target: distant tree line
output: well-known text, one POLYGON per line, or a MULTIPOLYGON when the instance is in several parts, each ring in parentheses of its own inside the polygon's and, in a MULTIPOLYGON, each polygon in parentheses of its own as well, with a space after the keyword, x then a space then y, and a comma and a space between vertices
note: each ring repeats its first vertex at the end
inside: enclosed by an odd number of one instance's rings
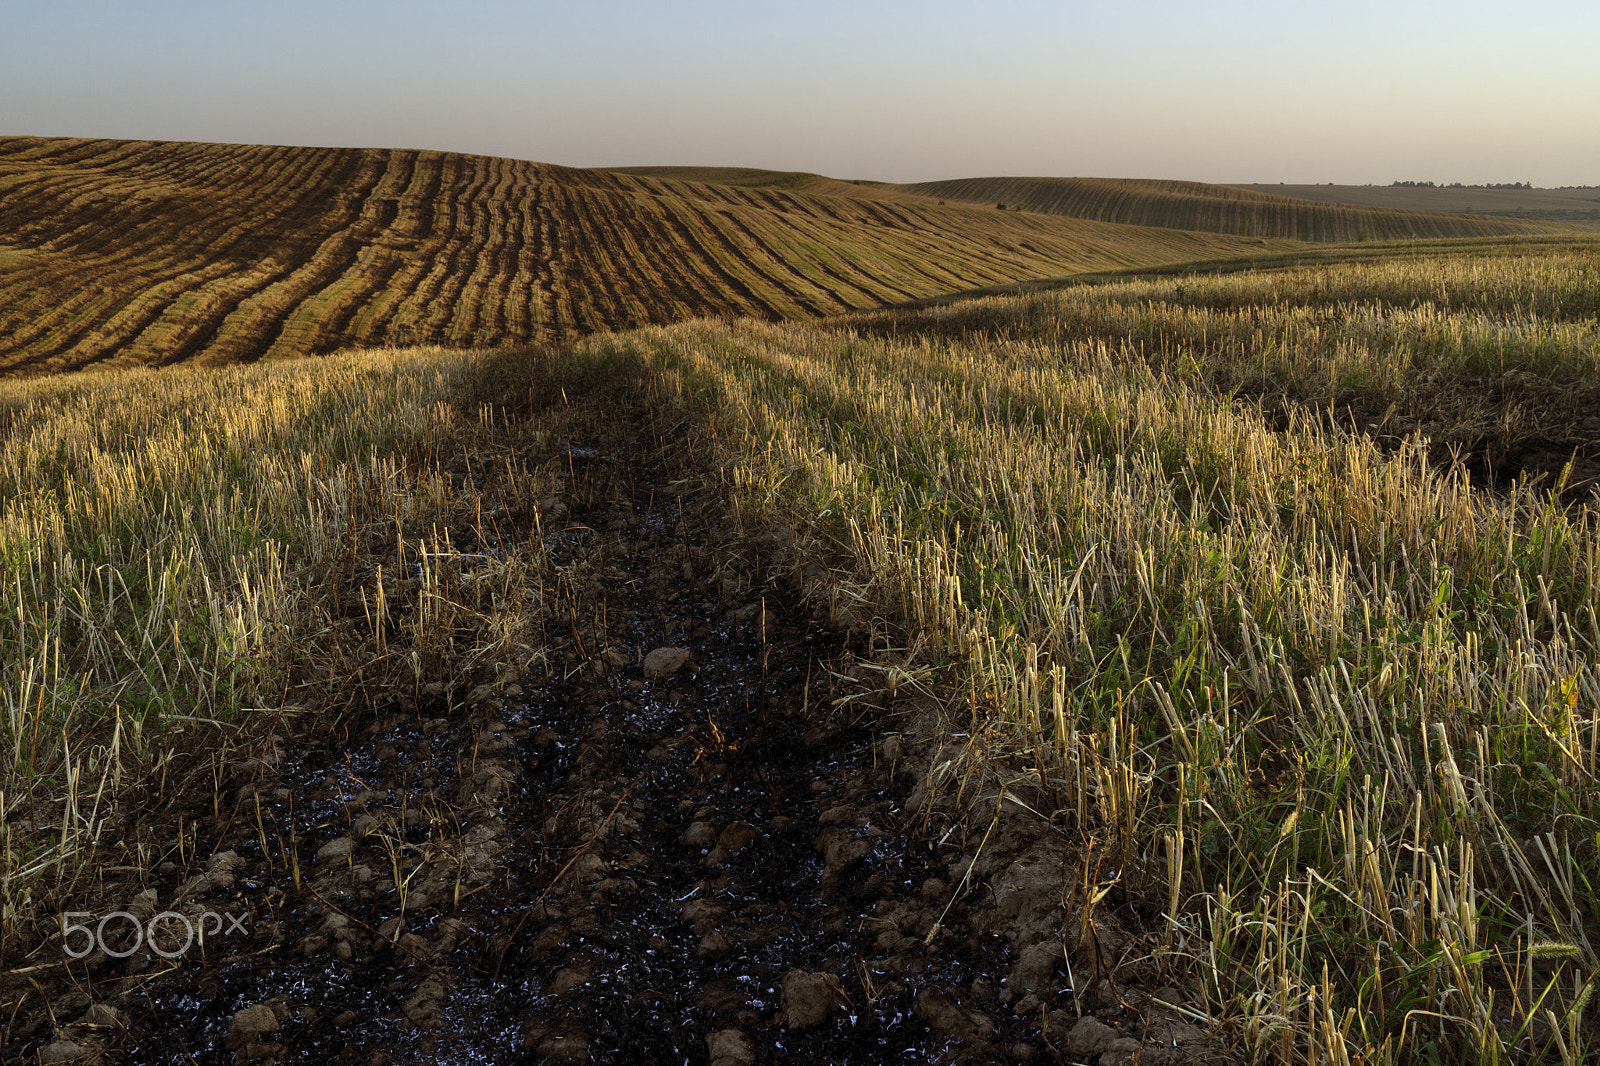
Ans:
POLYGON ((1441 185, 1431 181, 1394 181, 1390 187, 1419 188, 1442 188, 1457 189, 1466 188, 1499 190, 1530 189, 1534 188, 1531 182, 1496 183, 1469 185, 1458 182, 1441 185))

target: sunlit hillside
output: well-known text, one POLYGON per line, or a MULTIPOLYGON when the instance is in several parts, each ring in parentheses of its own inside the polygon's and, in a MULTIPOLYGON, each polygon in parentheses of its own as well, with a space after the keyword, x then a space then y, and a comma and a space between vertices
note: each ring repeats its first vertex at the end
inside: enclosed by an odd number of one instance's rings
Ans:
POLYGON ((303 148, 0 137, 0 373, 33 374, 88 367, 232 362, 320 353, 353 346, 434 343, 487 347, 714 314, 795 320, 1002 282, 1097 268, 1178 261, 1245 250, 1239 239, 999 212, 923 199, 882 200, 834 195, 858 186, 826 182, 815 192, 680 182, 498 158, 423 151, 303 148))

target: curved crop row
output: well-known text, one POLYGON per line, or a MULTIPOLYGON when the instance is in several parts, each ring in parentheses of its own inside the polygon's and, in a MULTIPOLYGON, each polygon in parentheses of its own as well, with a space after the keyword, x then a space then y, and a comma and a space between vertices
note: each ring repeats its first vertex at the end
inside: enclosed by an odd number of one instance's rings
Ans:
POLYGON ((1401 210, 1310 201, 1233 187, 1192 182, 1128 179, 994 177, 930 182, 904 186, 904 190, 922 195, 988 205, 1001 204, 1030 211, 1125 224, 1319 242, 1495 236, 1549 232, 1550 227, 1541 223, 1500 217, 1401 210))
POLYGON ((450 153, 0 137, 0 374, 28 375, 108 365, 234 362, 322 353, 353 346, 436 343, 479 347, 563 339, 589 332, 702 316, 815 317, 983 286, 1095 269, 1177 262, 1260 249, 1233 238, 945 205, 889 187, 810 179, 742 187, 450 153))

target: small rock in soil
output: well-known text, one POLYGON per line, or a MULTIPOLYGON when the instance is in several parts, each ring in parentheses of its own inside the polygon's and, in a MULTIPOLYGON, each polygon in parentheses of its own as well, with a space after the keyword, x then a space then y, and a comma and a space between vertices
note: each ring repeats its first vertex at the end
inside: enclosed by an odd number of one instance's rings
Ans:
POLYGON ((692 656, 688 649, 676 647, 662 647, 654 650, 647 655, 643 665, 645 677, 649 679, 662 679, 672 677, 681 671, 689 662, 692 656))
POLYGON ((726 908, 710 900, 704 899, 697 899, 684 904, 680 909, 680 916, 683 921, 693 924, 697 933, 703 935, 718 926, 719 920, 727 914, 726 908))
POLYGON ((703 937, 699 946, 698 953, 700 957, 709 957, 727 953, 731 949, 731 944, 727 936, 719 930, 712 930, 703 937))
POLYGON ((105 1003, 95 1003, 90 1006, 83 1019, 86 1024, 110 1028, 125 1028, 126 1020, 122 1012, 112 1005, 105 1003))
POLYGON ((227 1045, 230 1050, 240 1050, 263 1035, 278 1031, 279 1025, 276 1015, 268 1004, 259 1003, 234 1014, 230 1024, 227 1045))
POLYGON ((682 840, 687 845, 697 847, 710 847, 717 841, 717 831, 711 823, 704 821, 696 821, 690 825, 683 835, 682 840))
POLYGON ((123 909, 142 920, 151 916, 156 911, 159 898, 158 893, 155 889, 147 889, 135 896, 123 909))
POLYGON ((38 1061, 43 1066, 53 1064, 75 1062, 91 1054, 91 1050, 69 1040, 58 1040, 40 1049, 38 1061))
POLYGON ((402 1006, 402 1010, 406 1018, 418 1029, 431 1029, 441 1027, 446 1023, 442 1013, 441 1001, 445 994, 444 986, 438 980, 428 979, 423 982, 412 995, 405 1000, 402 1006))
POLYGON ((796 969, 788 971, 782 979, 782 1001, 785 1028, 798 1029, 819 1025, 825 1022, 840 1003, 836 984, 827 974, 811 973, 796 969))
POLYGON ((750 1037, 740 1030, 730 1029, 716 1032, 707 1036, 706 1041, 710 1058, 710 1066, 748 1066, 755 1061, 755 1054, 750 1037))
POLYGON ((572 876, 579 884, 592 885, 601 880, 609 869, 609 865, 598 855, 591 852, 585 854, 577 859, 572 868, 572 876))
POLYGON ((349 837, 339 837, 319 848, 315 856, 318 862, 335 861, 347 858, 351 853, 354 841, 349 837))
POLYGON ((728 826, 720 835, 717 840, 718 846, 731 854, 737 854, 760 835, 757 830, 747 822, 739 821, 728 826))
POLYGON ((834 884, 846 869, 870 853, 870 845, 847 832, 835 829, 828 829, 819 834, 815 849, 823 853, 825 868, 822 882, 825 886, 834 884))
POLYGON ((1084 1017, 1063 1037, 1061 1047, 1073 1055, 1084 1056, 1121 1052, 1133 1052, 1139 1049, 1138 1041, 1122 1036, 1115 1030, 1091 1017, 1084 1017))
POLYGON ((562 997, 566 996, 574 989, 585 985, 589 979, 589 973, 569 968, 559 971, 552 980, 547 990, 551 994, 562 997))
POLYGON ((938 988, 926 988, 918 995, 915 1002, 915 1013, 936 1032, 968 1041, 983 1038, 993 1031, 994 1023, 988 1016, 976 1011, 968 1011, 955 1002, 947 992, 938 988))

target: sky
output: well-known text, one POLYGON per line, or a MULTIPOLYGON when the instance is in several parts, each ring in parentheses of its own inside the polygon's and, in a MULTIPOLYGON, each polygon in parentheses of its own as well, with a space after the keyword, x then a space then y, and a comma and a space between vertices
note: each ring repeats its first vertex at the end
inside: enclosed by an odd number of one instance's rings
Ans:
POLYGON ((810 0, 806 3, 452 0, 271 0, 0 0, 0 133, 307 145, 429 148, 500 155, 578 166, 685 164, 762 167, 896 182, 993 175, 1145 177, 1224 182, 1532 182, 1540 187, 1600 184, 1600 3, 1595 0, 1351 0, 1347 1, 993 0, 988 3, 810 0))

